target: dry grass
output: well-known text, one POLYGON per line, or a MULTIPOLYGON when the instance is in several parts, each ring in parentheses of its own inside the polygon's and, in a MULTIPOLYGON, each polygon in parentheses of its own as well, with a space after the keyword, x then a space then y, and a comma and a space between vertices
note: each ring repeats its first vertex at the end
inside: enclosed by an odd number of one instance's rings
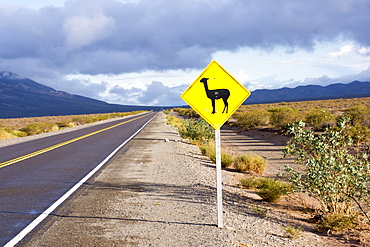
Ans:
POLYGON ((0 140, 7 139, 46 132, 53 131, 64 128, 72 127, 88 123, 120 117, 137 114, 144 111, 135 111, 133 112, 112 113, 92 114, 74 115, 56 116, 34 117, 20 118, 16 118, 0 119, 0 140), (52 126, 43 131, 42 127, 40 131, 27 131, 35 126, 39 127, 47 124, 52 126), (82 118, 85 121, 81 121, 82 118))
POLYGON ((259 174, 263 174, 267 167, 267 160, 262 157, 262 156, 252 153, 248 153, 246 154, 238 155, 234 161, 234 164, 235 168, 239 171, 251 171, 255 172, 259 174))

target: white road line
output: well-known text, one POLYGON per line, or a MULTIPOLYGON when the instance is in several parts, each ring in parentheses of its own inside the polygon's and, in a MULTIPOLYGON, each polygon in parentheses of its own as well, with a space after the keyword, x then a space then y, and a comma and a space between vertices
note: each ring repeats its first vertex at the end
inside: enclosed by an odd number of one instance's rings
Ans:
POLYGON ((111 158, 125 145, 143 129, 158 113, 147 122, 137 131, 135 133, 119 146, 108 156, 89 173, 83 178, 52 205, 42 213, 26 227, 11 240, 3 247, 12 247, 16 245, 20 241, 39 224, 50 214, 70 196, 83 184, 101 168, 111 158))

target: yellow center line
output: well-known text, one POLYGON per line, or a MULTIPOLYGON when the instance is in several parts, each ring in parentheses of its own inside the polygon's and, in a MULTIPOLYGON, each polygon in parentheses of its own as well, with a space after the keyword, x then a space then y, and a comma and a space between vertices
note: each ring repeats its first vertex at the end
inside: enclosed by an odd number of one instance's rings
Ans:
POLYGON ((141 118, 150 114, 152 113, 149 113, 142 116, 123 122, 103 129, 84 135, 64 142, 45 148, 26 155, 15 158, 4 162, 0 163, 0 168, 2 168, 10 165, 27 159, 55 149, 66 145, 77 141, 85 138, 102 132, 116 127, 127 123, 141 118))

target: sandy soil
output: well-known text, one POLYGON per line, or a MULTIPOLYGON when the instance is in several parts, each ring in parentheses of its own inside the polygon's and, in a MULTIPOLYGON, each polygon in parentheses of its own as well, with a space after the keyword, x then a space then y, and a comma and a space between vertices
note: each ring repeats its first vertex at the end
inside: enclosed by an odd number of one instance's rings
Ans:
MULTIPOLYGON (((302 213, 292 204, 281 203, 275 204, 263 202, 254 192, 239 188, 238 181, 241 175, 230 169, 223 170, 224 228, 217 228, 216 182, 215 165, 201 155, 198 147, 181 140, 175 129, 165 124, 165 116, 161 112, 151 123, 113 158, 99 174, 92 178, 39 227, 28 236, 19 246, 229 246, 306 246, 360 246, 354 241, 320 235, 314 232, 314 226, 306 222, 310 215, 302 213), (288 239, 282 227, 289 226, 302 227, 303 231, 299 239, 288 239), (258 207, 267 209, 266 217, 259 216, 254 209, 258 207)), ((267 142, 257 136, 252 137, 226 129, 221 134, 222 141, 236 152, 255 151, 269 159, 270 167, 266 174, 273 177, 285 161, 280 160, 282 143, 267 142)))

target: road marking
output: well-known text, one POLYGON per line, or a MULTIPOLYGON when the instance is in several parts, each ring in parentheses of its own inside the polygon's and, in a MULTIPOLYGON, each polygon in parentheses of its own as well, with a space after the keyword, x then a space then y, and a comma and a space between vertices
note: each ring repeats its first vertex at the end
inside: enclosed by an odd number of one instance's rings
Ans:
MULTIPOLYGON (((25 228, 3 247, 12 247, 16 245, 20 241, 31 231, 47 217, 51 213, 60 205, 70 196, 83 184, 99 170, 111 158, 125 145, 141 131, 157 114, 156 114, 138 130, 124 142, 119 146, 108 156, 89 173, 53 204, 42 213, 25 228)), ((134 120, 139 118, 135 118, 126 122, 126 123, 134 120)))
POLYGON ((2 168, 13 164, 27 159, 47 152, 66 145, 85 138, 102 132, 116 127, 127 123, 141 118, 150 114, 152 113, 148 113, 139 117, 120 123, 107 128, 103 129, 84 135, 64 142, 45 148, 26 155, 15 158, 4 162, 0 163, 0 168, 2 168))

